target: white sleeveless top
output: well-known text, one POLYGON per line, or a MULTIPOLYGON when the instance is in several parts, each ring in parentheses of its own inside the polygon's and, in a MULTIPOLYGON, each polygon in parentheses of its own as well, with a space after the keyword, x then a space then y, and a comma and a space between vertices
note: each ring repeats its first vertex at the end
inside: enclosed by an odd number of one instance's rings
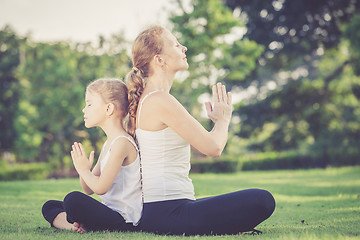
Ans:
MULTIPOLYGON (((152 131, 142 130, 138 122, 138 127, 136 130, 136 139, 139 146, 141 159, 142 189, 143 191, 144 203, 178 199, 190 199, 195 200, 194 194, 195 196, 192 180, 188 177, 190 169, 190 144, 178 135, 175 131, 168 127, 162 130, 156 131, 152 131)), ((148 96, 157 91, 155 91, 146 95, 139 104, 138 120, 140 119, 141 110, 143 102, 148 96)))
MULTIPOLYGON (((99 196, 103 204, 107 206, 113 210, 120 213, 127 223, 131 223, 135 226, 138 225, 139 221, 141 217, 143 204, 142 201, 141 180, 140 171, 140 161, 138 148, 131 138, 124 136, 117 136, 111 143, 108 151, 100 163, 100 168, 102 172, 109 159, 111 149, 112 145, 117 139, 121 138, 125 138, 129 140, 134 146, 138 152, 138 155, 135 161, 130 164, 125 166, 121 166, 120 170, 115 179, 109 190, 104 194, 99 196)), ((103 150, 105 145, 107 143, 104 143, 103 150)))

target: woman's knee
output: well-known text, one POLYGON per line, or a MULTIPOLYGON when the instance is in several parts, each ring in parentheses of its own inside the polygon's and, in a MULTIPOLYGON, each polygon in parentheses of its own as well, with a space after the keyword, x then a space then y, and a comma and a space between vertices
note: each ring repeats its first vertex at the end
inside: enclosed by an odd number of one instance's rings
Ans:
POLYGON ((258 192, 259 196, 258 197, 258 201, 259 207, 260 207, 264 210, 264 214, 268 216, 266 217, 270 217, 273 212, 274 212, 276 203, 275 204, 275 200, 272 194, 266 190, 259 189, 258 192))

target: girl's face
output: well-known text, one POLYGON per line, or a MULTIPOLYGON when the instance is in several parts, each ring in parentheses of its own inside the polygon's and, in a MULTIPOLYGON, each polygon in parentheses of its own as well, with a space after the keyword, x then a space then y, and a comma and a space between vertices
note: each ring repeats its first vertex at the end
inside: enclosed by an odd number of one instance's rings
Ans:
POLYGON ((166 30, 162 33, 164 41, 164 45, 162 53, 160 55, 164 60, 167 70, 175 72, 188 69, 189 66, 187 60, 185 53, 187 50, 187 48, 179 43, 173 34, 166 30))
POLYGON ((85 101, 85 106, 82 111, 84 114, 84 118, 85 126, 88 128, 99 126, 106 120, 107 114, 106 116, 107 105, 99 94, 95 92, 88 91, 86 92, 85 101))

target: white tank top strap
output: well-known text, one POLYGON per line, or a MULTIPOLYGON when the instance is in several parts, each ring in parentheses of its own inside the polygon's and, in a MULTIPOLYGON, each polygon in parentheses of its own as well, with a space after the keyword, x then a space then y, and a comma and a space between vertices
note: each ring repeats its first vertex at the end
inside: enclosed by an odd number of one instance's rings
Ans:
POLYGON ((133 146, 134 144, 135 149, 138 151, 139 151, 137 146, 133 140, 129 137, 127 136, 121 135, 119 136, 114 139, 113 140, 110 145, 109 150, 110 150, 113 143, 120 138, 126 138, 133 146))
POLYGON ((161 90, 156 90, 154 91, 153 91, 144 96, 142 100, 140 101, 139 105, 139 109, 137 119, 136 117, 137 123, 137 128, 140 128, 140 124, 139 123, 140 117, 142 106, 143 103, 146 98, 152 94, 161 90))

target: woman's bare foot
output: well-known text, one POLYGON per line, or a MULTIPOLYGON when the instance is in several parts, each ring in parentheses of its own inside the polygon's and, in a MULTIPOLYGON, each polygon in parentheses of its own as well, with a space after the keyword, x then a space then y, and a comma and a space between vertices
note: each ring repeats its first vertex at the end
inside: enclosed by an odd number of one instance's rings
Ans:
POLYGON ((82 234, 87 232, 87 231, 83 226, 76 222, 75 221, 73 225, 75 229, 76 232, 77 230, 77 232, 82 234))

